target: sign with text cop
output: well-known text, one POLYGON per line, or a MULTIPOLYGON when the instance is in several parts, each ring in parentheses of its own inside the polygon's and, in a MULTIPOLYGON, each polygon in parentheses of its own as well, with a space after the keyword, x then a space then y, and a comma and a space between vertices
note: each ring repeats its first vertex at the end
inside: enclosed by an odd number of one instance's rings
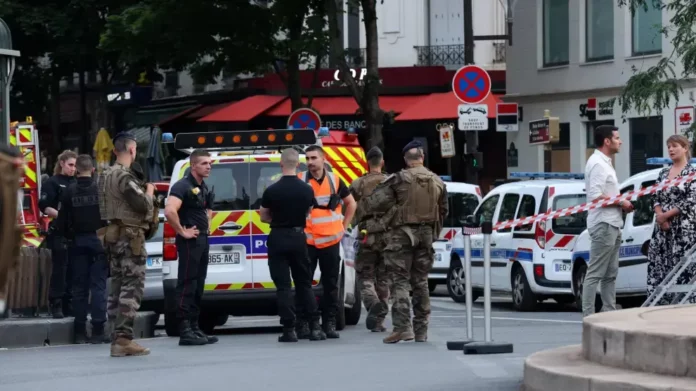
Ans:
POLYGON ((473 105, 467 104, 462 104, 458 106, 458 128, 462 131, 484 131, 488 130, 488 106, 485 104, 477 104, 473 105))
POLYGON ((529 122, 529 145, 545 144, 550 142, 550 134, 549 130, 550 126, 550 121, 548 118, 542 119, 529 122))
POLYGON ((455 148, 453 130, 452 126, 446 125, 438 128, 440 140, 441 157, 445 158, 450 158, 455 156, 455 148))

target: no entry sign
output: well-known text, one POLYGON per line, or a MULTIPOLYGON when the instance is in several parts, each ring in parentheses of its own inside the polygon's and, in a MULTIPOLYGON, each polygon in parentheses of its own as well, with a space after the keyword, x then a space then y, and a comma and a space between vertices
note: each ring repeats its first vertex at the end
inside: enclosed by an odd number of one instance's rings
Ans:
POLYGON ((311 109, 307 108, 301 108, 296 110, 289 115, 287 124, 289 129, 312 129, 316 132, 321 125, 321 119, 318 113, 311 109))
POLYGON ((491 82, 490 75, 481 67, 473 65, 468 65, 459 69, 454 75, 452 83, 452 88, 455 95, 460 101, 466 104, 476 104, 482 102, 491 93, 491 82))

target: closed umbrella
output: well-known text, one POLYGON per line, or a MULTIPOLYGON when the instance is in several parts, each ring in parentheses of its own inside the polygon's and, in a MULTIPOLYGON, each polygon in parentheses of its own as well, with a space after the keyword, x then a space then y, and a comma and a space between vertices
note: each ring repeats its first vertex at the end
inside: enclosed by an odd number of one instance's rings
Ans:
POLYGON ((97 134, 93 148, 95 155, 96 166, 98 173, 109 167, 114 146, 112 142, 111 138, 108 132, 105 128, 101 128, 97 134))
POLYGON ((146 168, 149 181, 154 182, 161 181, 163 176, 162 166, 163 162, 161 147, 161 139, 162 137, 160 127, 154 127, 149 143, 147 155, 147 168, 146 168))

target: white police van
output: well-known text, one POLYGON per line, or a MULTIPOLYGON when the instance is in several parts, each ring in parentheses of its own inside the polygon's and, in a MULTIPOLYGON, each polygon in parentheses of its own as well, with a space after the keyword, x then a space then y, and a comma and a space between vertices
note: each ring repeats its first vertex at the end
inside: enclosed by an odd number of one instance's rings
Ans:
MULTIPOLYGON (((523 226, 494 230, 491 236, 491 291, 511 294, 514 308, 523 311, 534 310, 538 302, 551 298, 561 304, 572 303, 574 298, 571 289, 571 250, 577 237, 586 227, 586 211, 575 215, 540 221, 523 226)), ((502 184, 487 194, 470 220, 477 223, 486 222, 498 223, 583 204, 586 200, 584 174, 562 173, 511 173, 512 178, 529 178, 533 180, 502 184)), ((473 300, 477 299, 483 292, 483 234, 471 235, 472 282, 473 300)), ((464 258, 463 236, 457 234, 451 254, 453 264, 461 265, 464 258)))
POLYGON ((438 238, 433 244, 435 252, 435 259, 428 277, 429 288, 431 292, 440 284, 446 284, 449 294, 455 301, 462 302, 465 294, 462 283, 463 269, 460 264, 451 265, 450 256, 455 236, 460 233, 467 216, 471 216, 480 203, 482 198, 481 190, 479 186, 467 183, 451 182, 451 177, 441 176, 446 186, 448 197, 449 212, 444 222, 443 227, 438 238))
MULTIPOLYGON (((634 201, 634 211, 628 214, 624 214, 624 226, 622 230, 622 239, 619 256, 619 270, 616 282, 616 291, 617 299, 623 307, 640 306, 644 301, 647 295, 647 246, 654 230, 654 208, 652 195, 645 195, 634 201)), ((572 289, 578 308, 582 308, 582 292, 584 279, 589 261, 590 247, 590 235, 586 229, 578 238, 572 252, 573 265, 572 270, 572 289)), ((620 193, 624 193, 653 185, 657 182, 658 175, 662 168, 658 168, 636 174, 619 185, 620 193)), ((647 165, 660 165, 671 164, 671 158, 647 158, 647 165)), ((597 295, 596 307, 601 309, 601 299, 597 295)), ((691 159, 690 164, 696 164, 696 159, 691 159)))

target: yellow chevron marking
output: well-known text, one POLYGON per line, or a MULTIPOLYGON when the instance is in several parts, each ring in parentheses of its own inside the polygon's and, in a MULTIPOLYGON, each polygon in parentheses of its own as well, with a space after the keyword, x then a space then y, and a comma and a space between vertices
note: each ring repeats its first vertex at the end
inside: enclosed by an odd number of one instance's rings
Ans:
POLYGON ((24 137, 24 138, 28 140, 27 142, 31 143, 33 141, 32 138, 32 133, 31 129, 21 128, 18 130, 20 131, 20 135, 24 137))
POLYGON ((211 220, 210 231, 212 232, 218 229, 222 222, 232 213, 228 212, 217 212, 215 213, 214 213, 211 220))
POLYGON ((251 221, 265 234, 269 234, 270 232, 270 225, 265 223, 261 221, 260 212, 258 211, 257 211, 248 212, 251 214, 251 221))
MULTIPOLYGON (((229 286, 226 290, 241 290, 245 283, 234 283, 229 286)), ((204 286, 204 290, 207 291, 213 291, 219 285, 225 285, 223 284, 205 284, 204 286)))

